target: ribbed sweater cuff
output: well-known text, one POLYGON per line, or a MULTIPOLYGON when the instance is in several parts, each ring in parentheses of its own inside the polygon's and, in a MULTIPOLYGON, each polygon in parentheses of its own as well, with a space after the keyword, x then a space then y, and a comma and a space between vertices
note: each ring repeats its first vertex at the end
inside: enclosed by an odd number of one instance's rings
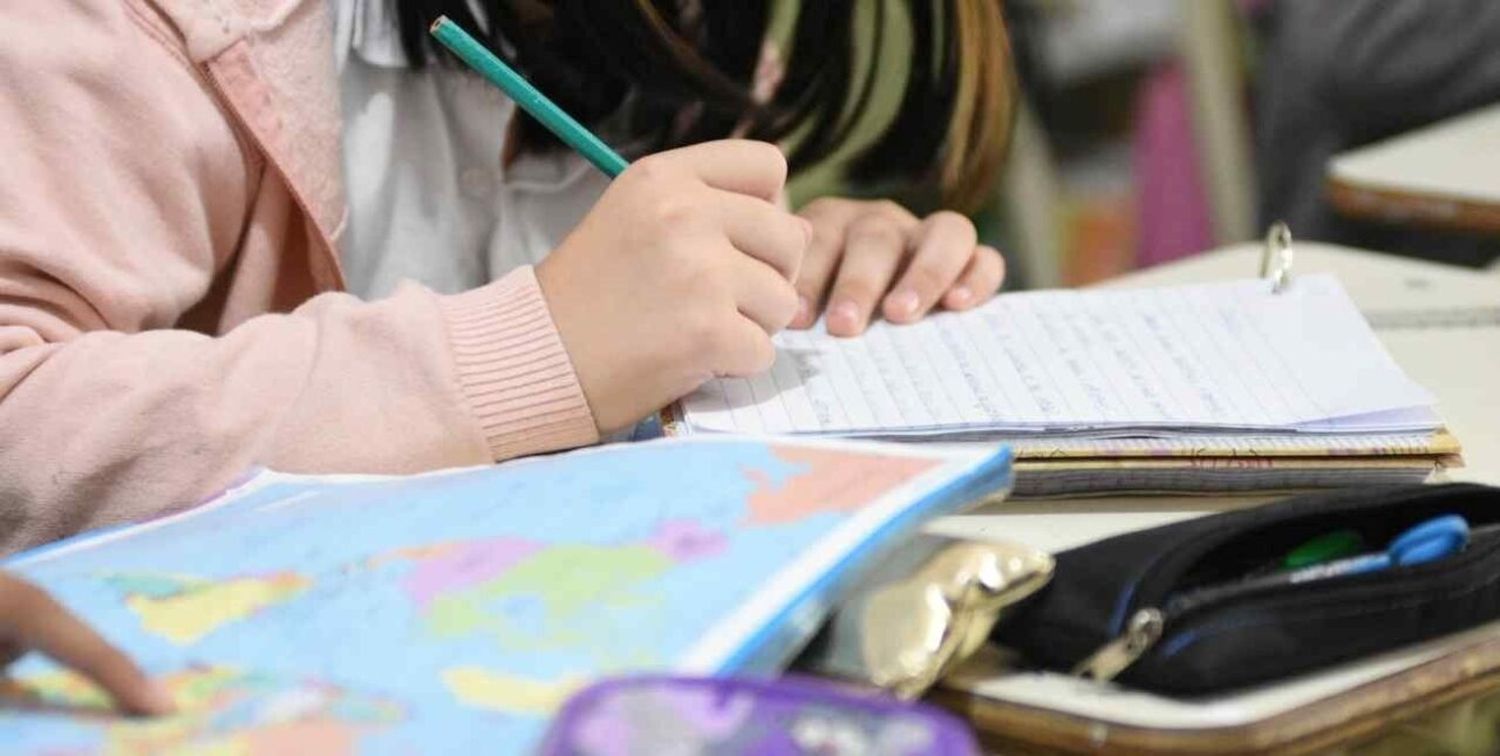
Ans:
POLYGON ((499 460, 591 444, 600 439, 593 417, 531 267, 523 267, 486 286, 461 294, 441 297, 459 382, 470 408, 482 428, 494 458, 499 460))

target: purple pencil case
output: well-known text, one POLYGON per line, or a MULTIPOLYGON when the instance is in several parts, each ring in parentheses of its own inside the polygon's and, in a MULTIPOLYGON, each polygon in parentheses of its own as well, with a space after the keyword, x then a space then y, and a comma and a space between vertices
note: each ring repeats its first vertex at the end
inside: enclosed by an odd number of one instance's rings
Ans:
POLYGON ((775 680, 643 676, 604 680, 577 693, 557 714, 539 752, 545 756, 603 756, 737 754, 761 756, 881 754, 891 756, 978 756, 981 752, 971 731, 957 717, 931 706, 898 702, 890 698, 860 695, 817 680, 790 678, 775 680))

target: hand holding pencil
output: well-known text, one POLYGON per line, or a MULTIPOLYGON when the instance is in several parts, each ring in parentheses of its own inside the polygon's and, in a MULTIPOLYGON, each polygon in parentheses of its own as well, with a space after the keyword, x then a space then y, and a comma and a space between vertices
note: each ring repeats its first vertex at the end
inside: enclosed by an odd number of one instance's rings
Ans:
POLYGON ((527 81, 447 18, 433 25, 433 35, 479 73, 506 92, 523 109, 616 180, 579 226, 535 269, 538 280, 601 434, 623 429, 716 376, 746 376, 769 369, 776 355, 770 336, 785 327, 798 311, 798 297, 793 285, 813 232, 809 223, 777 205, 787 177, 786 159, 773 144, 740 140, 710 142, 648 156, 631 165, 535 89, 527 81))

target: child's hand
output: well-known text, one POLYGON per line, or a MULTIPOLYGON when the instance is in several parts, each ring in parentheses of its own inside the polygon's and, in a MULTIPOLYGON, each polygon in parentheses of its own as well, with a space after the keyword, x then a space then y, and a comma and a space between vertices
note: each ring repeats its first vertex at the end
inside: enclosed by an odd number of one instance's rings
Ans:
POLYGON ((733 140, 706 143, 652 155, 637 162, 617 178, 579 226, 536 269, 538 281, 602 434, 623 428, 717 376, 744 376, 768 369, 776 356, 769 336, 787 326, 799 302, 793 284, 812 233, 809 223, 773 204, 786 182, 786 161, 778 149, 765 143, 733 140))
POLYGON ((965 310, 991 298, 1004 277, 1004 260, 996 249, 978 244, 974 224, 960 214, 944 211, 920 220, 894 202, 827 198, 811 202, 799 213, 814 226, 814 237, 795 285, 804 303, 790 327, 805 328, 813 324, 826 303, 828 332, 840 336, 855 336, 865 331, 878 303, 884 318, 902 324, 918 320, 939 303, 949 310, 965 310))
POLYGON ((136 714, 157 715, 172 713, 174 707, 170 697, 142 673, 134 663, 40 589, 15 577, 0 573, 0 672, 29 651, 39 651, 61 664, 79 672, 103 688, 125 712, 136 714))

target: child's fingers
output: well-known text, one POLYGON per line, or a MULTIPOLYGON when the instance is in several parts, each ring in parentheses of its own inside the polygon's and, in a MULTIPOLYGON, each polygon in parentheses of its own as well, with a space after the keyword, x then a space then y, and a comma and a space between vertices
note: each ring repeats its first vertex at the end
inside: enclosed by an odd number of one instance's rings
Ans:
POLYGON ((748 377, 764 372, 772 367, 776 354, 774 344, 761 325, 746 317, 740 317, 727 324, 716 343, 715 363, 718 367, 716 373, 721 376, 738 377, 748 377))
POLYGON ((950 288, 963 271, 970 260, 976 256, 977 232, 969 219, 955 212, 943 211, 931 215, 921 223, 916 233, 915 252, 900 279, 883 300, 883 313, 888 320, 901 323, 914 321, 926 314, 950 288))
POLYGON ((779 271, 787 281, 794 281, 798 275, 812 233, 810 225, 807 221, 780 209, 764 200, 727 192, 718 192, 718 198, 722 208, 724 230, 730 241, 736 248, 779 271))
POLYGON ((692 170, 705 183, 715 188, 753 196, 775 203, 786 181, 788 168, 785 156, 776 146, 763 142, 744 140, 722 140, 693 145, 661 153, 641 159, 637 164, 648 165, 653 161, 668 160, 692 170))
POLYGON ((999 251, 987 245, 980 245, 956 282, 943 297, 943 306, 950 310, 961 310, 973 307, 983 303, 996 293, 1003 281, 1005 272, 1004 258, 999 251))
POLYGON ((893 279, 906 252, 909 228, 900 218, 884 212, 871 212, 859 216, 850 224, 846 233, 845 246, 834 285, 830 295, 826 321, 829 333, 836 336, 857 336, 865 330, 876 305, 893 279))
POLYGON ((803 329, 810 327, 816 322, 846 242, 846 226, 859 210, 858 203, 845 200, 821 199, 811 203, 799 213, 812 224, 813 234, 795 284, 799 297, 799 309, 789 327, 803 329))
POLYGON ((3 675, 4 670, 24 656, 26 649, 10 639, 0 639, 0 675, 3 675))
POLYGON ((155 715, 170 713, 174 709, 170 697, 143 674, 135 664, 44 592, 28 583, 8 576, 0 575, 0 625, 5 636, 14 639, 21 647, 34 649, 91 679, 111 695, 120 707, 129 713, 155 715))
POLYGON ((741 257, 733 270, 734 295, 741 314, 756 322, 768 334, 773 334, 785 328, 797 312, 797 297, 794 288, 779 272, 757 260, 741 257))

